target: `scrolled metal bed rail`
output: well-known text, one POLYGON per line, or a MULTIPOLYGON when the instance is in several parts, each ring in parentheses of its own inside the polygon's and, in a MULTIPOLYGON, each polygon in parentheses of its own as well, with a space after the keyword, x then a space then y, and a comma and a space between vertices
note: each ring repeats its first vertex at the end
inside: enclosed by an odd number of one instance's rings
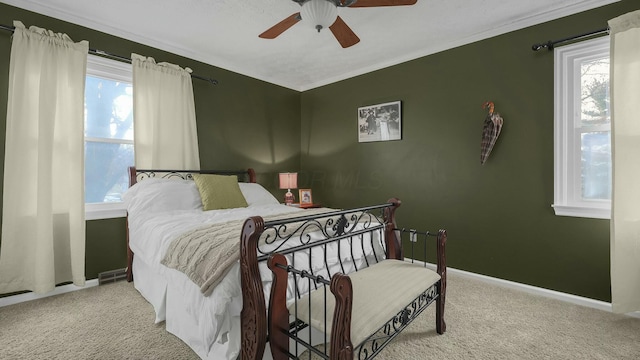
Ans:
POLYGON ((264 222, 263 236, 264 242, 257 245, 258 253, 258 261, 266 261, 271 253, 277 252, 286 255, 332 241, 345 239, 378 230, 384 231, 387 225, 384 212, 386 209, 399 206, 399 202, 390 202, 388 203, 345 210, 329 211, 325 213, 274 220, 264 222), (277 247, 264 246, 276 244, 278 243, 277 247), (376 210, 380 211, 380 215, 372 212, 376 210), (298 243, 294 245, 290 243, 294 241, 298 243), (316 238, 312 239, 312 233, 316 238))

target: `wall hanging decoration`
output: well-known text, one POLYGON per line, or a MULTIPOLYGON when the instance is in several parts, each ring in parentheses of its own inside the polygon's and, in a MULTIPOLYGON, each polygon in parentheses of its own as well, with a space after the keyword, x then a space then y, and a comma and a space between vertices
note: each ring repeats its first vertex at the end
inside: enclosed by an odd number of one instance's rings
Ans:
POLYGON ((385 103, 358 108, 358 138, 359 142, 387 141, 392 140, 401 140, 401 101, 385 103))
POLYGON ((488 114, 484 122, 481 146, 481 164, 484 164, 491 152, 501 131, 503 124, 503 119, 499 113, 494 112, 494 102, 488 101, 482 105, 483 109, 489 108, 488 114))

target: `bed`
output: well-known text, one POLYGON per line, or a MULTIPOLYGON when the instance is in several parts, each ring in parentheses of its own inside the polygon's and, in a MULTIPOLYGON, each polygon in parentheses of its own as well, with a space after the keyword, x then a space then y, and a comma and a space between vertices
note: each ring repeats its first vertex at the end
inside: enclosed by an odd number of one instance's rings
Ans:
POLYGON ((153 307, 156 315, 155 323, 166 321, 166 330, 180 338, 203 359, 236 359, 240 348, 240 315, 242 304, 240 283, 231 279, 239 279, 239 265, 229 269, 227 276, 209 296, 203 296, 200 288, 183 273, 161 264, 164 253, 170 245, 171 241, 182 233, 206 223, 245 219, 252 215, 282 212, 296 212, 302 210, 292 207, 283 207, 271 194, 255 183, 255 174, 253 170, 239 171, 197 171, 141 170, 131 167, 129 171, 129 188, 124 197, 127 207, 128 281, 134 280, 134 286, 153 307), (203 211, 202 199, 192 176, 199 173, 235 176, 248 203, 247 208, 203 211))
MULTIPOLYGON (((266 333, 266 308, 270 291, 271 276, 265 261, 275 251, 296 253, 297 249, 306 247, 309 241, 321 241, 327 232, 348 238, 344 231, 358 233, 363 244, 360 250, 341 251, 340 246, 332 251, 330 257, 340 258, 339 264, 327 264, 327 254, 322 262, 330 266, 346 266, 347 270, 391 253, 401 253, 402 249, 387 248, 382 239, 395 229, 394 211, 400 202, 350 210, 318 209, 303 209, 283 205, 257 182, 254 171, 200 171, 140 170, 129 168, 130 188, 125 194, 127 209, 128 279, 155 310, 155 322, 166 322, 166 330, 180 338, 203 359, 237 359, 242 354, 242 358, 270 358, 270 350, 265 351, 266 333), (219 236, 227 236, 234 249, 225 249, 234 255, 216 257, 215 263, 229 263, 224 267, 213 266, 188 252, 195 247, 193 239, 201 239, 197 246, 207 248, 214 238, 217 245, 219 236), (220 196, 238 192, 246 202, 243 206, 236 206, 232 200, 220 208, 211 209, 211 195, 202 189, 212 189, 220 196), (266 223, 271 231, 266 231, 260 246, 248 243, 253 231, 266 223), (298 233, 294 236, 278 234, 284 228, 292 229, 309 228, 308 224, 316 224, 313 233, 303 229, 304 236, 298 233), (191 267, 181 265, 180 258, 193 262, 191 267), (223 227, 230 235, 219 235, 223 227), (216 179, 212 184, 207 183, 212 177, 216 179), (381 215, 371 215, 378 210, 381 215)), ((301 297, 311 289, 289 288, 287 298, 301 297)))

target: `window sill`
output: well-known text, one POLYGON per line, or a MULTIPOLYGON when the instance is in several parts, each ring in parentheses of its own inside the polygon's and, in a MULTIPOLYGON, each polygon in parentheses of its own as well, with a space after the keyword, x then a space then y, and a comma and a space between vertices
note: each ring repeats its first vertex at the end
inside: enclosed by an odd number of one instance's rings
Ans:
POLYGON ((581 217, 586 218, 607 219, 611 218, 611 208, 598 208, 582 207, 574 206, 556 205, 552 205, 556 216, 562 216, 581 217))
POLYGON ((85 204, 85 220, 95 220, 126 217, 126 206, 122 201, 117 203, 105 203, 85 204))

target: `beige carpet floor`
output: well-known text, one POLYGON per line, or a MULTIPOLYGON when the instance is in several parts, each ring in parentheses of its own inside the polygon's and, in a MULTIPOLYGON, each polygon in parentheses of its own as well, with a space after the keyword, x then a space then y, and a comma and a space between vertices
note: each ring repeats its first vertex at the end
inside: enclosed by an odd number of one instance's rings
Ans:
MULTIPOLYGON (((435 309, 431 306, 379 355, 376 359, 640 359, 640 319, 618 315, 519 292, 460 276, 450 276, 445 314, 447 333, 438 336, 435 331, 435 309)), ((153 324, 154 315, 151 307, 128 282, 119 282, 47 298, 0 308, 0 359, 197 359, 196 355, 176 337, 166 332, 163 324, 153 324)))

